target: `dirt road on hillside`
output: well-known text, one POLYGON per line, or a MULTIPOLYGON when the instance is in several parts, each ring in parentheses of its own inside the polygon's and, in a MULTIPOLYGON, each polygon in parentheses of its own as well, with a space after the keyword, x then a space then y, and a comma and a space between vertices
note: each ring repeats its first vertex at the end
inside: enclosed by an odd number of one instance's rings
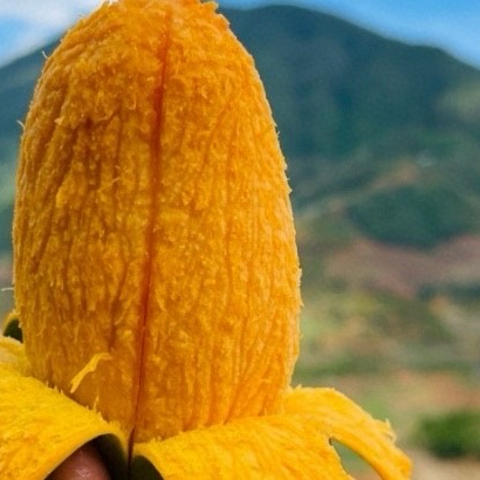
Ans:
POLYGON ((409 453, 414 465, 414 474, 411 480, 480 480, 480 461, 468 460, 442 461, 422 452, 409 453))
MULTIPOLYGON (((412 480, 480 480, 480 461, 466 460, 452 460, 446 461, 440 460, 421 451, 407 452, 412 461, 414 466, 412 480)), ((372 471, 359 475, 354 475, 355 480, 379 480, 380 477, 372 471)))

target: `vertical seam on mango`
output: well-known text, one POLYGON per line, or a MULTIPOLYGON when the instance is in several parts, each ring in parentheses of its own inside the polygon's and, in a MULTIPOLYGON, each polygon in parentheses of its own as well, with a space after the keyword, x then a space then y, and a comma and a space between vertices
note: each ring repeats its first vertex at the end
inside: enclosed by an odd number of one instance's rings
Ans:
POLYGON ((170 9, 166 15, 166 21, 165 40, 159 44, 157 56, 160 62, 159 79, 154 88, 153 95, 153 107, 155 114, 155 122, 152 128, 150 147, 151 191, 152 209, 146 239, 146 266, 143 287, 142 311, 139 317, 140 342, 136 389, 134 397, 134 423, 129 440, 129 456, 131 461, 136 433, 136 425, 139 413, 139 403, 143 392, 144 380, 144 367, 146 360, 146 343, 147 325, 150 312, 150 298, 155 245, 155 222, 159 207, 157 191, 160 183, 160 171, 162 149, 161 144, 161 132, 164 121, 164 100, 166 68, 173 20, 173 13, 170 9))

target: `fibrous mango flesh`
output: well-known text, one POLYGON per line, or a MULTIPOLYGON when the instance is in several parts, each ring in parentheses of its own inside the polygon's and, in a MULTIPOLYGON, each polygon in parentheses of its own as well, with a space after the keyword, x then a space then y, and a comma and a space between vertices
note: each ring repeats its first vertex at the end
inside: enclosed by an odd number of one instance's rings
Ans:
POLYGON ((202 426, 224 423, 232 419, 276 412, 288 384, 296 355, 299 269, 283 158, 265 95, 251 58, 232 35, 224 18, 214 12, 213 4, 187 0, 123 0, 102 6, 68 33, 46 64, 34 95, 21 145, 14 224, 16 302, 24 334, 26 350, 34 376, 120 424, 126 435, 140 441, 167 437, 202 426))

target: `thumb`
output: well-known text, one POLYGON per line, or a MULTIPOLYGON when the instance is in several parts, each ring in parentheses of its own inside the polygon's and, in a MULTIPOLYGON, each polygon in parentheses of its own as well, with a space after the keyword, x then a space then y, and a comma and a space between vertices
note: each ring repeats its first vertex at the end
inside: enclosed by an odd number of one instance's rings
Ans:
POLYGON ((75 452, 68 458, 49 476, 47 480, 110 480, 110 476, 98 452, 92 444, 88 443, 75 452))

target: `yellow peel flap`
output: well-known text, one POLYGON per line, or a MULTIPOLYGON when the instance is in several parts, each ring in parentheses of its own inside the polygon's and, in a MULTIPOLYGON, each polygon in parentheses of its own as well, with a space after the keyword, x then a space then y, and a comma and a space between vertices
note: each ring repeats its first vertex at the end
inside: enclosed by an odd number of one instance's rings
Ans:
POLYGON ((0 365, 5 367, 9 366, 19 372, 26 374, 29 372, 29 364, 22 344, 18 341, 12 338, 0 335, 0 365))
POLYGON ((339 480, 351 478, 343 468, 338 455, 329 441, 335 439, 356 451, 377 470, 383 480, 405 480, 410 478, 410 462, 403 453, 394 446, 390 429, 388 424, 374 420, 356 404, 339 393, 329 389, 298 389, 290 393, 286 400, 284 413, 275 415, 238 420, 225 425, 184 433, 161 442, 153 441, 135 446, 135 454, 145 458, 168 480, 258 479, 289 480, 294 478, 322 480, 339 480))
POLYGON ((125 466, 120 464, 126 460, 127 442, 121 430, 116 424, 107 422, 99 415, 76 403, 59 392, 45 386, 42 382, 24 375, 21 370, 24 356, 23 345, 0 336, 0 479, 5 480, 42 480, 70 455, 84 444, 99 437, 109 436, 123 452, 119 456, 124 458, 116 467, 120 471, 125 471, 125 466))

